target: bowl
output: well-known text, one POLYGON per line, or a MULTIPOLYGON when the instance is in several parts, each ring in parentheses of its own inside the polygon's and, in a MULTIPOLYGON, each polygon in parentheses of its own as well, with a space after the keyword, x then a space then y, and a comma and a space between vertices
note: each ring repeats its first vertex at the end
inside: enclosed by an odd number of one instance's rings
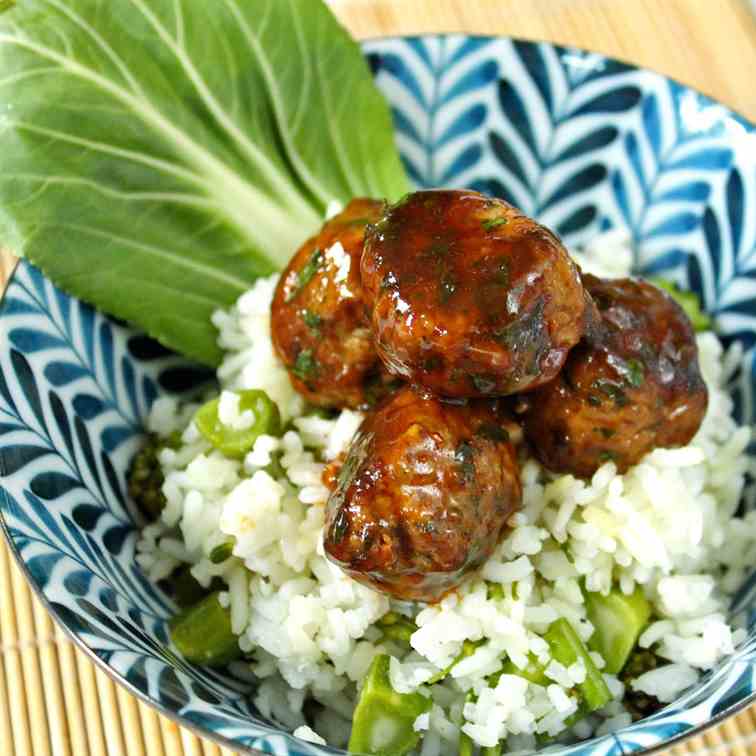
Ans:
MULTIPOLYGON (((548 44, 489 37, 443 35, 370 40, 363 45, 378 83, 392 105, 400 150, 411 178, 419 186, 468 186, 505 198, 555 230, 573 247, 605 229, 624 228, 633 236, 638 272, 665 276, 698 293, 725 342, 740 341, 746 354, 730 385, 740 423, 753 423, 756 379, 756 135, 752 125, 724 107, 670 79, 597 54, 548 44)), ((250 685, 226 673, 188 665, 170 649, 167 622, 174 610, 171 599, 142 575, 134 560, 139 516, 125 494, 125 476, 151 403, 162 393, 187 394, 210 377, 207 372, 170 353, 141 334, 56 289, 32 266, 22 261, 9 284, 0 312, 0 413, 2 489, 0 510, 7 540, 35 590, 61 626, 113 678, 166 715, 238 751, 298 756, 339 752, 302 742, 259 716, 251 704, 250 685)), ((756 689, 756 579, 750 579, 735 597, 732 609, 751 629, 746 643, 681 698, 653 716, 610 735, 554 750, 563 754, 620 754, 658 748, 723 718, 753 700, 756 689)))

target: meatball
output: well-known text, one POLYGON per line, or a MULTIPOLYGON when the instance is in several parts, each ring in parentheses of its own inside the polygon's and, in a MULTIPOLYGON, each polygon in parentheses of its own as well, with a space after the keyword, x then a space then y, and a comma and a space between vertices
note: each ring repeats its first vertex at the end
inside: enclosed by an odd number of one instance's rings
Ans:
POLYGON ((480 566, 489 556, 505 531, 507 520, 520 506, 522 492, 516 455, 506 429, 507 420, 496 401, 447 402, 405 386, 367 415, 351 446, 339 476, 337 487, 328 500, 325 533, 325 553, 357 580, 399 598, 430 602, 441 598, 444 593, 457 586, 466 574, 480 566))
POLYGON ((589 337, 570 353, 564 369, 553 383, 539 389, 528 397, 530 406, 525 415, 525 434, 538 458, 550 470, 588 478, 606 461, 613 460, 620 472, 624 472, 655 447, 672 447, 688 444, 699 427, 707 408, 707 389, 700 372, 693 329, 687 315, 665 292, 646 282, 633 279, 604 280, 587 275, 582 278, 600 313, 600 322, 589 337))
POLYGON ((374 347, 360 279, 360 259, 366 225, 380 218, 385 203, 370 199, 355 199, 339 214, 327 222, 318 234, 303 244, 281 276, 272 304, 271 325, 273 343, 277 353, 288 369, 293 385, 312 404, 323 407, 354 408, 368 405, 383 388, 384 378, 381 374, 381 364, 374 347))
POLYGON ((381 220, 367 231, 362 261, 362 279, 368 304, 372 307, 372 321, 377 350, 390 372, 448 397, 487 397, 525 391, 552 380, 560 370, 568 352, 583 336, 590 309, 576 267, 559 241, 552 233, 506 203, 471 191, 418 191, 389 208, 381 220))

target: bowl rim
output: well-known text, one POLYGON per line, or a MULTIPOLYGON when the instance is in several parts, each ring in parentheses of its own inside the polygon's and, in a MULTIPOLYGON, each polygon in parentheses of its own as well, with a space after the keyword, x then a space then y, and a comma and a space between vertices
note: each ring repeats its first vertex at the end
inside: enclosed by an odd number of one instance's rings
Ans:
MULTIPOLYGON (((66 637, 113 682, 122 687, 130 694, 171 721, 201 738, 207 739, 235 752, 247 756, 267 756, 264 752, 201 726, 149 696, 117 672, 102 659, 60 618, 27 566, 10 534, 4 512, 4 507, 0 507, 0 531, 14 561, 34 595, 66 637)), ((735 109, 694 87, 656 69, 639 65, 623 58, 587 48, 548 40, 502 34, 468 33, 462 30, 444 30, 446 31, 374 35, 359 38, 355 41, 363 50, 366 43, 394 40, 441 38, 453 36, 494 41, 502 40, 594 54, 608 60, 619 62, 638 72, 647 72, 696 94, 708 104, 723 108, 723 116, 734 118, 752 132, 756 131, 756 123, 735 109)), ((756 686, 750 694, 728 706, 709 719, 658 743, 628 752, 614 732, 610 734, 622 753, 631 753, 635 756, 652 756, 691 738, 698 736, 756 702, 756 686)), ((22 258, 18 258, 14 263, 0 295, 0 320, 4 314, 8 289, 14 280, 22 258)), ((0 487, 1 498, 8 504, 10 494, 0 487)), ((0 479, 5 475, 0 457, 0 479)), ((579 742, 587 744, 597 736, 579 742)), ((291 752, 291 756, 304 756, 299 752, 291 752)), ((326 746, 334 752, 339 752, 332 746, 326 746)), ((67 296, 76 297, 65 292, 67 296)))

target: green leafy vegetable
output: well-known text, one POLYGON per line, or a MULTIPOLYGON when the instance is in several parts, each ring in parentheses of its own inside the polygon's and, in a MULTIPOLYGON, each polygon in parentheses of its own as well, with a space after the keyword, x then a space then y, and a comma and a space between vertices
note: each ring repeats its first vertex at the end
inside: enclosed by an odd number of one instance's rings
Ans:
POLYGON ((697 295, 693 292, 681 290, 675 283, 666 279, 658 277, 649 279, 653 284, 667 292, 677 303, 684 311, 690 320, 695 331, 700 332, 712 329, 712 322, 710 317, 702 310, 700 301, 697 295))
POLYGON ((221 357, 210 315, 216 308, 230 305, 258 276, 283 266, 300 242, 319 227, 327 202, 363 195, 396 199, 409 189, 393 140, 390 111, 374 84, 361 51, 321 0, 117 0, 25 0, 0 18, 0 94, 3 104, 0 159, 0 242, 40 267, 57 285, 112 314, 132 321, 167 345, 210 365, 221 357))

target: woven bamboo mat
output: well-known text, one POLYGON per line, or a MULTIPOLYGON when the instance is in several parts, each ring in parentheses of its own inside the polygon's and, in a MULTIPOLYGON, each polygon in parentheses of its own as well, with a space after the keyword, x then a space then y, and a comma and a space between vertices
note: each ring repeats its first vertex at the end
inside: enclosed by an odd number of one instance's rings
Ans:
MULTIPOLYGON (((3 542, 0 549, 0 756, 228 756, 233 752, 221 748, 177 725, 133 697, 101 671, 62 633, 30 589, 6 546, 3 542)), ((756 710, 755 706, 719 726, 668 751, 663 756, 756 756, 756 710)))
MULTIPOLYGON (((613 54, 662 71, 728 102, 753 118, 756 114, 756 99, 751 79, 755 54, 753 23, 743 0, 540 0, 329 0, 356 36, 438 30, 498 33, 577 44, 613 54)), ((231 752, 199 738, 137 701, 100 671, 62 634, 31 592, 4 544, 0 546, 0 756, 231 756, 231 752)), ((663 756, 725 756, 756 756, 756 706, 666 752, 663 756)), ((0 253, 0 288, 10 261, 0 253)))

